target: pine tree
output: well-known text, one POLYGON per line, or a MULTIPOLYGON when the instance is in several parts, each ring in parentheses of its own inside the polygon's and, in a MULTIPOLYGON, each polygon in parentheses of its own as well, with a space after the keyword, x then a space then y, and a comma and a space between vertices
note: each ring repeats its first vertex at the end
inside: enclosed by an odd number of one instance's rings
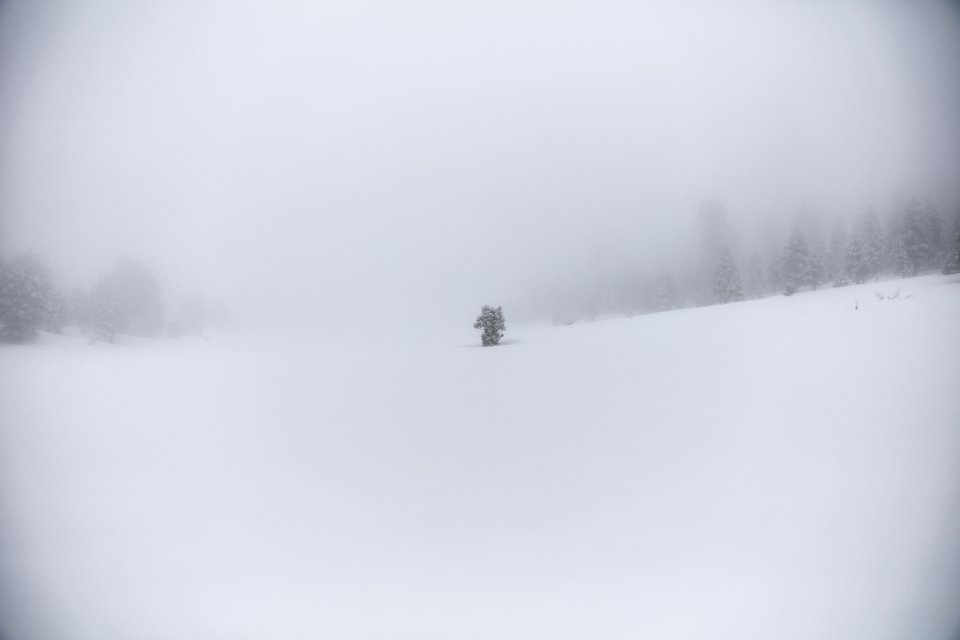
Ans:
POLYGON ((888 238, 892 267, 897 274, 904 277, 914 276, 923 271, 941 269, 949 251, 947 225, 932 202, 928 199, 922 203, 914 197, 894 220, 888 238))
POLYGON ((942 271, 946 275, 960 273, 960 230, 958 230, 952 251, 945 264, 942 271))
POLYGON ((713 274, 713 290, 716 300, 721 303, 735 302, 743 299, 743 291, 740 276, 735 263, 727 247, 722 247, 713 274))
POLYGON ((948 247, 944 222, 932 200, 926 199, 922 205, 923 232, 926 238, 927 251, 923 265, 923 269, 935 269, 942 266, 948 247))
POLYGON ((816 250, 810 250, 808 254, 806 269, 806 284, 816 291, 820 284, 824 282, 826 278, 826 271, 821 252, 816 250))
POLYGON ((501 306, 495 307, 484 305, 480 314, 473 325, 475 329, 482 329, 481 340, 483 346, 493 346, 498 344, 503 336, 505 328, 505 322, 501 306))
POLYGON ((869 267, 864 248, 859 236, 854 235, 850 240, 847 250, 845 268, 845 278, 859 285, 867 280, 869 273, 869 267))
POLYGON ((900 275, 905 276, 915 276, 929 262, 931 250, 927 230, 927 222, 923 207, 917 199, 913 198, 904 213, 900 223, 900 234, 895 247, 895 264, 900 275))
POLYGON ((46 316, 52 288, 50 273, 46 263, 37 254, 24 253, 17 256, 0 269, 0 339, 12 342, 26 342, 36 338, 46 316))
POLYGON ((907 247, 907 243, 903 237, 899 237, 896 241, 893 251, 893 264, 895 273, 902 277, 907 277, 916 275, 916 267, 910 257, 907 247))
POLYGON ((799 226, 795 226, 785 248, 783 261, 784 281, 784 295, 791 295, 801 287, 810 283, 813 278, 810 273, 811 263, 810 252, 805 238, 799 226))
POLYGON ((858 230, 864 254, 865 268, 869 278, 874 278, 879 275, 883 268, 885 262, 884 239, 883 233, 879 218, 871 206, 862 216, 858 230))
POLYGON ((718 299, 714 286, 715 271, 726 253, 732 251, 735 245, 733 236, 723 204, 716 200, 707 200, 701 204, 698 214, 699 258, 698 272, 699 282, 693 293, 696 304, 709 304, 718 299))
POLYGON ((827 269, 829 277, 834 279, 835 283, 841 281, 844 277, 846 269, 846 257, 849 239, 844 220, 839 216, 835 219, 831 234, 828 251, 827 262, 827 269))

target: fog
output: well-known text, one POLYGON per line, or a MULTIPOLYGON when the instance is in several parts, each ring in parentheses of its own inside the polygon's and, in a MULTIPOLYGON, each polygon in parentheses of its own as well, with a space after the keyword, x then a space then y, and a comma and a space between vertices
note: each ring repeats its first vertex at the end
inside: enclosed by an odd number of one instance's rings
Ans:
POLYGON ((505 2, 0 0, 0 632, 1 640, 182 638, 481 639, 950 640, 960 628, 960 358, 960 4, 942 1, 505 2))
POLYGON ((34 250, 46 255, 66 286, 86 286, 121 256, 135 256, 154 269, 166 292, 197 290, 230 306, 241 317, 262 323, 346 326, 377 330, 388 315, 419 316, 426 323, 467 323, 481 303, 505 304, 522 317, 546 317, 553 312, 550 295, 580 273, 650 271, 694 265, 696 211, 704 200, 719 200, 742 238, 787 228, 801 208, 823 217, 857 215, 870 204, 884 211, 903 197, 928 197, 949 214, 960 204, 960 14, 948 2, 502 3, 450 6, 442 3, 18 2, 0 4, 0 253, 34 250))

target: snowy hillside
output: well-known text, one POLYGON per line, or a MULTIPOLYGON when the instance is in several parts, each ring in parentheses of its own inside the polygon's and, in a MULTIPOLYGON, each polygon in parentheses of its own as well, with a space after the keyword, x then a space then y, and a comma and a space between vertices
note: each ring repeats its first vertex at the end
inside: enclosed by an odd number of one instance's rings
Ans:
POLYGON ((0 583, 16 617, 5 624, 19 638, 248 638, 627 639, 945 639, 960 631, 960 513, 960 276, 928 276, 563 327, 517 327, 507 318, 506 344, 485 350, 465 317, 463 334, 415 343, 264 342, 238 335, 203 342, 134 340, 89 346, 80 336, 44 336, 38 345, 0 345, 0 572, 18 578, 0 583))

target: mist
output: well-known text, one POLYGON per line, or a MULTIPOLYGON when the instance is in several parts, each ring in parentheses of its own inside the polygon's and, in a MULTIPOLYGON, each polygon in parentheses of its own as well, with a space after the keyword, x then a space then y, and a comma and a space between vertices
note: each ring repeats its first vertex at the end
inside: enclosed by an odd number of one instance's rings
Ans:
POLYGON ((960 618, 960 170, 960 4, 945 1, 407 2, 0 0, 0 639, 103 640, 138 638, 520 639, 957 640, 960 618))
POLYGON ((134 255, 153 267, 167 290, 197 289, 226 302, 243 317, 286 325, 297 322, 376 327, 385 309, 416 309, 425 322, 454 322, 483 302, 503 302, 534 318, 552 312, 536 292, 560 286, 571 271, 662 269, 694 249, 696 208, 707 198, 722 201, 735 227, 748 237, 763 225, 785 229, 802 206, 824 215, 851 215, 913 195, 932 198, 948 213, 960 203, 960 73, 960 19, 951 3, 847 2, 799 6, 791 3, 494 4, 457 8, 428 3, 410 5, 182 2, 147 7, 125 3, 5 3, 0 16, 0 133, 4 142, 0 167, 0 248, 7 253, 28 249, 46 253, 72 286, 88 286, 113 260, 134 255))

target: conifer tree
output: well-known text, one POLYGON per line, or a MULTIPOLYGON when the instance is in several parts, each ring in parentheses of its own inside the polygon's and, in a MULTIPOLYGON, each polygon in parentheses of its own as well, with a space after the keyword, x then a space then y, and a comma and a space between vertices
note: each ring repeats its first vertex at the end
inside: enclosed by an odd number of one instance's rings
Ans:
POLYGON ((44 260, 35 253, 22 253, 3 265, 0 271, 0 339, 12 342, 26 342, 36 338, 46 316, 51 292, 53 287, 49 270, 44 260))
POLYGON ((716 300, 721 303, 735 302, 743 299, 743 291, 740 276, 735 263, 727 247, 721 247, 713 276, 713 290, 716 300))
POLYGON ((876 278, 883 269, 885 260, 884 243, 884 238, 879 218, 873 208, 869 207, 863 215, 857 230, 859 234, 864 256, 865 267, 868 278, 876 278))
POLYGON ((826 271, 821 252, 817 250, 809 250, 805 274, 806 278, 805 282, 811 289, 816 290, 819 286, 826 278, 826 271))
POLYGON ((791 295, 801 287, 810 283, 812 279, 810 272, 811 263, 810 252, 805 237, 799 226, 795 226, 785 248, 783 261, 784 295, 791 295))
POLYGON ((923 269, 935 269, 941 266, 948 250, 948 245, 944 222, 932 200, 926 199, 922 205, 923 230, 926 240, 927 249, 923 269))
POLYGON ((942 270, 943 274, 948 275, 960 273, 960 230, 958 230, 952 251, 949 256, 942 270))
POLYGON ((896 269, 899 275, 907 277, 916 275, 928 262, 930 258, 930 249, 927 228, 923 205, 914 197, 904 212, 900 221, 899 236, 896 241, 894 259, 896 269))
POLYGON ((474 329, 482 329, 481 340, 483 346, 493 346, 498 344, 503 336, 505 328, 505 322, 501 306, 493 307, 485 305, 481 308, 481 313, 477 318, 474 324, 474 329))
POLYGON ((846 278, 854 283, 859 284, 865 282, 869 274, 869 268, 863 245, 858 235, 854 235, 850 240, 846 253, 845 274, 846 278))
POLYGON ((896 274, 902 277, 907 277, 916 275, 916 267, 911 258, 907 248, 907 242, 902 236, 896 239, 893 251, 893 267, 896 274))

